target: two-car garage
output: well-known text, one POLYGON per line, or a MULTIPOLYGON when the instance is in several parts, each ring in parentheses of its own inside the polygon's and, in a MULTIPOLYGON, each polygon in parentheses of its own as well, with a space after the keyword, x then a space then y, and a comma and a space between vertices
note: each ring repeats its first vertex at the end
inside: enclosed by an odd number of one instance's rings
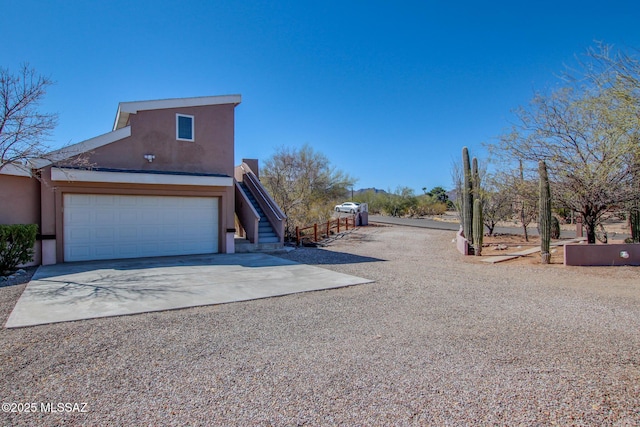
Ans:
POLYGON ((214 253, 218 252, 219 231, 219 197, 193 197, 171 196, 92 194, 67 193, 63 195, 63 248, 65 261, 75 261, 214 253))

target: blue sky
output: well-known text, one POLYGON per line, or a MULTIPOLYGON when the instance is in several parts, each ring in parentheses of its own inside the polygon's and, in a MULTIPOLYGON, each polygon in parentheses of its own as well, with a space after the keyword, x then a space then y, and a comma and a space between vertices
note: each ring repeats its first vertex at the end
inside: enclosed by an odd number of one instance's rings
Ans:
POLYGON ((450 165, 466 144, 474 156, 485 157, 482 142, 490 142, 508 127, 513 109, 530 101, 534 90, 548 90, 558 84, 557 75, 597 40, 623 48, 640 48, 640 4, 637 0, 528 2, 418 1, 140 1, 58 1, 0 0, 0 66, 15 70, 25 61, 57 82, 49 91, 41 109, 59 113, 59 124, 50 143, 54 149, 111 131, 118 102, 241 93, 244 102, 236 108, 236 158, 269 158, 279 146, 297 147, 307 143, 330 159, 333 165, 358 179, 356 188, 373 187, 392 190, 405 185, 419 192, 424 187, 451 187, 450 165))

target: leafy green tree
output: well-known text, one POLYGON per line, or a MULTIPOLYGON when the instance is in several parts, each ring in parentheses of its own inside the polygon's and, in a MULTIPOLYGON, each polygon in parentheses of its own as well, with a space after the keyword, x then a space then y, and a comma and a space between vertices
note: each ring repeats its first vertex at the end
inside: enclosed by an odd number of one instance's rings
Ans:
POLYGON ((393 193, 387 192, 383 197, 382 207, 383 213, 392 216, 399 217, 414 213, 415 208, 417 205, 417 199, 413 190, 408 187, 399 186, 393 193))
POLYGON ((446 204, 447 203, 449 199, 447 193, 447 192, 444 188, 440 186, 437 186, 433 188, 428 192, 426 194, 434 198, 438 201, 446 204))

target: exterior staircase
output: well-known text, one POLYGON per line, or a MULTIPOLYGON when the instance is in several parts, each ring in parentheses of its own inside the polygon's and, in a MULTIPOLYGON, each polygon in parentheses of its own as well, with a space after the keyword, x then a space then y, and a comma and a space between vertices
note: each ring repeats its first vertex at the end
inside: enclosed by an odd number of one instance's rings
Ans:
POLYGON ((284 241, 286 216, 261 183, 256 173, 258 168, 258 161, 254 159, 243 159, 243 163, 234 169, 236 227, 237 235, 234 240, 235 252, 276 252, 284 250, 284 241))
POLYGON ((259 230, 258 232, 259 240, 258 240, 261 244, 266 243, 279 243, 280 241, 275 231, 269 221, 267 217, 259 205, 256 199, 251 192, 247 186, 244 182, 239 182, 240 187, 245 194, 260 217, 259 224, 259 230))

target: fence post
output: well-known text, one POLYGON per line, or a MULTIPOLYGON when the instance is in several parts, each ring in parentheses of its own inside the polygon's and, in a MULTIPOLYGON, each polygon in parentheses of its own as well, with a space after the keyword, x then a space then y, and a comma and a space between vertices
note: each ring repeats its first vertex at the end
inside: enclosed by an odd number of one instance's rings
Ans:
POLYGON ((314 223, 314 241, 317 242, 318 240, 318 236, 317 232, 318 230, 317 223, 314 223))
POLYGON ((326 237, 329 238, 330 236, 330 228, 331 220, 328 220, 327 222, 326 237))
POLYGON ((341 233, 340 232, 340 216, 337 220, 337 234, 341 233))
POLYGON ((300 244, 300 233, 299 228, 300 227, 296 226, 296 246, 299 246, 300 244))
POLYGON ((345 223, 346 231, 350 230, 349 229, 349 217, 347 217, 349 216, 345 217, 345 223))

